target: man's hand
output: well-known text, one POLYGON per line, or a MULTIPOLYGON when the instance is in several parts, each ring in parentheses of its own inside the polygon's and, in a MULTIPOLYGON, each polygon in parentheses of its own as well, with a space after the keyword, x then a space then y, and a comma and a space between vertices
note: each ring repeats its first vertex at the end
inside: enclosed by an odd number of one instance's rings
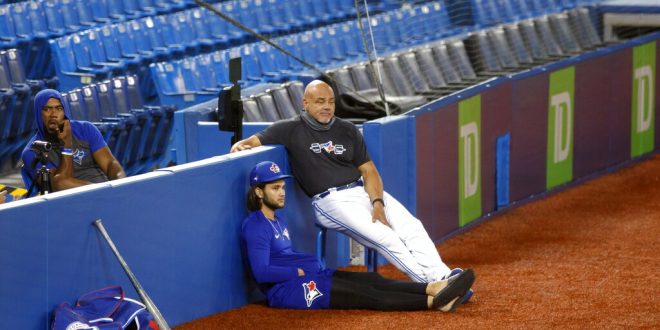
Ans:
POLYGON ((231 153, 246 150, 248 150, 252 148, 250 145, 240 143, 243 141, 239 141, 232 146, 230 151, 231 153))
POLYGON ((70 122, 69 120, 64 120, 62 126, 58 127, 58 136, 59 140, 63 143, 65 148, 71 148, 72 146, 72 138, 70 122))
POLYGON ((303 269, 299 268, 297 269, 298 273, 298 276, 304 276, 305 274, 303 269))
POLYGON ((253 135, 248 138, 237 142, 231 147, 230 152, 232 153, 251 149, 262 145, 259 139, 256 135, 253 135))
POLYGON ((377 220, 378 221, 382 222, 385 226, 391 227, 386 217, 383 204, 379 202, 377 202, 373 204, 372 215, 372 221, 374 224, 377 220))

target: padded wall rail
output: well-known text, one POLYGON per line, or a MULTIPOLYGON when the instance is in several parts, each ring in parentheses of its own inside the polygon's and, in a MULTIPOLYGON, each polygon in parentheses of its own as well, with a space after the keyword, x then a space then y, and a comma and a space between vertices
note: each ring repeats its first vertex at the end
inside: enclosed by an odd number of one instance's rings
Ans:
MULTIPOLYGON (((289 172, 287 156, 282 148, 263 147, 237 155, 226 155, 107 183, 87 186, 53 194, 0 205, 0 266, 0 296, 7 298, 0 301, 0 316, 4 327, 14 329, 47 329, 53 308, 65 301, 72 301, 81 294, 102 287, 115 284, 122 285, 130 297, 138 297, 110 250, 90 223, 100 217, 118 248, 139 280, 172 326, 224 310, 239 307, 246 304, 255 287, 246 280, 239 247, 240 223, 247 213, 245 206, 249 170, 259 161, 274 160, 289 172)), ((293 182, 288 188, 286 216, 298 249, 314 253, 314 236, 305 234, 314 231, 313 217, 308 199, 293 182)))

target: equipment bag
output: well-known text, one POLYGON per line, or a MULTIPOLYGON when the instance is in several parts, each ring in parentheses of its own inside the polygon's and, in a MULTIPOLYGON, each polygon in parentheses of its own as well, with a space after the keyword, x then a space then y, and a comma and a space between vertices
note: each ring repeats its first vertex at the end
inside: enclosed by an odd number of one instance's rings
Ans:
POLYGON ((158 330, 158 326, 151 315, 139 301, 124 297, 123 289, 119 286, 113 286, 105 288, 99 289, 80 296, 74 307, 67 302, 64 302, 56 308, 51 330, 107 330, 111 329, 116 330, 128 329, 135 330, 158 330))

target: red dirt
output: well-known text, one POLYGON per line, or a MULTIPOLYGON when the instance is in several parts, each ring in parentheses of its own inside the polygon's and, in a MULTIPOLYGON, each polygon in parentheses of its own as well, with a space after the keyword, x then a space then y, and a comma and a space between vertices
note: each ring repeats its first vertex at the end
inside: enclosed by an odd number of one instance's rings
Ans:
MULTIPOLYGON (((438 245, 445 262, 452 267, 473 268, 477 275, 473 300, 450 314, 433 311, 407 312, 345 311, 302 311, 274 309, 254 304, 238 309, 217 314, 182 325, 176 329, 272 328, 343 329, 416 328, 486 329, 607 328, 619 329, 628 328, 660 329, 660 246, 660 154, 645 161, 502 213, 467 232, 438 245)), ((389 265, 380 268, 379 272, 388 277, 406 278, 401 272, 389 265)))

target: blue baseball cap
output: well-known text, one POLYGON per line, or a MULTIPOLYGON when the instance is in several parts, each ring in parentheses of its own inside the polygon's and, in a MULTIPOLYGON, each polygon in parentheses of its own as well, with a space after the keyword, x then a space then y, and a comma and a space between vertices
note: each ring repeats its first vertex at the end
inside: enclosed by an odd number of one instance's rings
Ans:
POLYGON ((250 178, 250 186, 253 187, 259 184, 272 182, 280 179, 292 177, 291 175, 287 175, 282 172, 277 164, 271 161, 265 161, 259 163, 251 170, 249 178, 250 178))

